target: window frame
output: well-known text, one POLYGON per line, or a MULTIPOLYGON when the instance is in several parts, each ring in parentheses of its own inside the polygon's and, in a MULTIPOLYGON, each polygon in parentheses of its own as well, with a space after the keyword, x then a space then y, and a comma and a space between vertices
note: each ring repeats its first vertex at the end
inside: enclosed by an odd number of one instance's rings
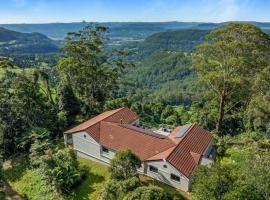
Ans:
POLYGON ((150 165, 149 166, 149 170, 150 172, 158 174, 158 170, 159 171, 157 167, 150 165), (154 169, 154 171, 152 170, 150 169, 154 169))
POLYGON ((109 153, 109 149, 103 146, 102 147, 102 153, 104 153, 108 154, 109 153))
POLYGON ((171 173, 170 175, 170 179, 175 182, 180 183, 181 179, 181 177, 175 174, 171 173), (178 181, 178 179, 179 179, 179 180, 178 181))

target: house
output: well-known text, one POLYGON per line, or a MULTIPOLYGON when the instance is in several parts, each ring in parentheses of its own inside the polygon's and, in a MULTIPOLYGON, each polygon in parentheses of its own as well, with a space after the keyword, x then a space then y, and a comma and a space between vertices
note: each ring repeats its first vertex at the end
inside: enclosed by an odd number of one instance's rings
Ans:
POLYGON ((180 126, 171 131, 166 129, 162 129, 155 131, 143 129, 138 126, 139 118, 137 115, 127 108, 122 108, 105 112, 69 130, 64 133, 65 145, 72 145, 78 156, 108 164, 117 150, 126 149, 131 149, 142 161, 142 166, 138 170, 139 172, 168 184, 184 191, 189 191, 190 179, 195 168, 199 165, 206 165, 212 162, 213 154, 213 141, 210 133, 200 127, 196 124, 180 126))

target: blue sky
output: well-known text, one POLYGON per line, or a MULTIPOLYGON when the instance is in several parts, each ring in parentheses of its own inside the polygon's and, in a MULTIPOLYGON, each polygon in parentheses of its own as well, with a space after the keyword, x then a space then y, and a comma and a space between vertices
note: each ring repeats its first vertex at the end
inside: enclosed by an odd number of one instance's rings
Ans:
POLYGON ((99 22, 118 21, 182 21, 213 22, 234 21, 238 20, 245 21, 270 21, 270 0, 0 0, 0 23, 35 23, 58 22, 66 22, 93 21, 99 22))

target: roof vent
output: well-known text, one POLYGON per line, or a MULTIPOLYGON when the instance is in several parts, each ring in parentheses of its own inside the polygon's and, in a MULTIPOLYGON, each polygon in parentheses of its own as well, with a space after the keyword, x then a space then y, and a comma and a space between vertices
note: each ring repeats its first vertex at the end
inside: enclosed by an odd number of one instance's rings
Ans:
POLYGON ((175 137, 178 138, 182 137, 189 129, 191 126, 190 124, 186 125, 185 125, 177 132, 175 137))

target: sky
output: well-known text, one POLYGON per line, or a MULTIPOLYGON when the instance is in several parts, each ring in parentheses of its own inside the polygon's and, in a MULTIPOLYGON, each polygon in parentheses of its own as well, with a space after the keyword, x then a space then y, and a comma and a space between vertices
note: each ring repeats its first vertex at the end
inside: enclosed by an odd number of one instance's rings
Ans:
POLYGON ((40 23, 63 22, 79 22, 83 21, 92 22, 156 22, 172 21, 193 22, 213 22, 236 21, 253 21, 270 22, 270 0, 0 0, 0 24, 13 23, 40 23))

